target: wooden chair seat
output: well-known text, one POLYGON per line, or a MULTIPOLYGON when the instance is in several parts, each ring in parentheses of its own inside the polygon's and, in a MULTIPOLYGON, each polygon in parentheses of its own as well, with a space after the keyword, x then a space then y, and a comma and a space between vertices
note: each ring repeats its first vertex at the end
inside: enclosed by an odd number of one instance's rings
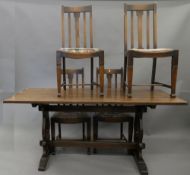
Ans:
MULTIPOLYGON (((51 118, 51 133, 52 141, 57 140, 55 139, 62 140, 66 140, 62 138, 61 131, 61 125, 66 124, 82 124, 82 140, 88 140, 88 142, 91 138, 91 119, 88 115, 87 113, 73 112, 68 112, 70 113, 64 112, 57 112, 53 114, 51 118), (56 136, 55 137, 56 131, 55 127, 56 123, 58 126, 58 135, 56 136)), ((68 88, 70 88, 71 89, 75 87, 76 88, 84 88, 84 69, 83 68, 79 69, 66 69, 65 72, 65 79, 67 74, 68 83, 69 81, 68 88), (76 84, 73 83, 74 76, 76 79, 76 84), (81 80, 81 84, 80 85, 79 80, 81 80), (81 75, 81 79, 79 79, 80 77, 81 75)), ((90 148, 88 148, 86 153, 90 153, 90 148)), ((55 148, 53 148, 54 152, 55 154, 55 148)))
MULTIPOLYGON (((128 114, 123 114, 117 113, 111 112, 113 113, 96 113, 93 117, 93 139, 94 141, 98 141, 100 139, 107 140, 111 142, 114 140, 118 140, 128 142, 132 142, 133 130, 133 118, 132 116, 128 114), (99 131, 98 124, 99 122, 114 123, 119 123, 120 125, 120 138, 114 139, 116 138, 107 139, 109 138, 102 138, 98 137, 98 129, 99 131), (124 123, 128 123, 128 137, 125 137, 123 130, 124 124, 124 123)), ((107 89, 109 92, 112 88, 112 82, 113 76, 115 80, 114 89, 116 89, 118 88, 118 84, 120 84, 120 88, 122 88, 123 82, 123 68, 119 69, 106 69, 104 70, 104 74, 107 78, 107 89), (118 77, 120 76, 120 81, 118 81, 118 77)), ((97 69, 96 74, 96 81, 98 81, 99 75, 99 69, 97 69)), ((96 148, 94 148, 94 153, 96 153, 96 148)), ((114 109, 114 106, 113 107, 114 109)))
POLYGON ((126 122, 130 121, 128 122, 133 122, 133 117, 131 115, 123 113, 119 114, 121 113, 114 113, 116 114, 110 113, 105 113, 107 114, 101 113, 96 114, 95 116, 98 121, 104 122, 115 123, 126 122))
MULTIPOLYGON (((110 140, 111 142, 115 140, 118 140, 131 143, 133 138, 133 130, 134 120, 133 116, 132 116, 128 114, 115 114, 115 115, 111 113, 110 114, 106 113, 108 114, 98 114, 94 115, 93 120, 93 140, 96 141, 104 139, 102 140, 110 140), (114 139, 116 138, 109 138, 111 139, 105 138, 103 138, 99 137, 98 133, 99 129, 98 124, 99 126, 99 122, 114 123, 116 123, 120 124, 120 138, 114 139), (128 125, 128 136, 126 137, 123 130, 124 126, 124 123, 127 123, 128 125)), ((94 149, 94 153, 97 153, 97 151, 98 150, 94 149)))
POLYGON ((149 49, 142 49, 132 48, 134 49, 129 49, 128 52, 132 52, 137 54, 141 53, 144 54, 148 54, 146 55, 150 54, 151 59, 152 58, 152 54, 156 54, 154 55, 157 56, 157 54, 170 54, 171 55, 175 50, 176 49, 167 48, 163 48, 149 49))
POLYGON ((54 113, 51 119, 51 121, 58 123, 72 124, 77 123, 87 122, 91 120, 90 119, 89 115, 88 115, 85 113, 80 113, 78 112, 72 113, 56 112, 58 113, 54 113))
POLYGON ((63 52, 63 56, 69 58, 75 58, 73 59, 81 58, 79 59, 83 58, 96 57, 100 55, 100 54, 104 51, 98 48, 62 48, 58 51, 62 51, 63 52))
MULTIPOLYGON (((51 133, 52 141, 57 140, 66 140, 62 138, 61 131, 61 124, 82 124, 82 139, 80 139, 84 141, 87 140, 89 141, 91 137, 91 119, 87 114, 79 113, 67 113, 59 112, 61 113, 56 113, 52 116, 51 121, 51 133), (58 135, 59 136, 55 137, 55 126, 56 122, 58 125, 58 135), (85 124, 87 126, 85 127, 85 124)), ((90 148, 87 148, 87 154, 90 154, 90 148)), ((55 155, 55 148, 53 148, 53 151, 55 155)))

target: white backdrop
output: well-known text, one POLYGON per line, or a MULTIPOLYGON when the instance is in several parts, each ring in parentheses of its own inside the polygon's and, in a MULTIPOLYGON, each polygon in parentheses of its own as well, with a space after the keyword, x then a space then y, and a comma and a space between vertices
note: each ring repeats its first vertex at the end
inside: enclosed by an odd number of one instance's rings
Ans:
MULTIPOLYGON (((4 92, 10 92, 19 91, 28 87, 56 87, 55 52, 61 45, 60 36, 60 7, 62 4, 67 5, 76 5, 93 4, 94 47, 105 49, 105 63, 106 67, 119 67, 123 66, 123 3, 127 1, 79 1, 43 0, 18 0, 14 1, 8 0, 4 1, 0 0, 0 22, 1 20, 0 34, 0 90, 4 92)), ((190 96, 189 92, 190 86, 189 66, 190 64, 189 54, 190 38, 189 34, 190 28, 190 3, 187 1, 158 1, 158 42, 160 47, 172 47, 180 50, 179 66, 177 86, 177 94, 189 100, 190 96)), ((135 81, 149 81, 151 70, 151 60, 135 63, 135 81)), ((165 61, 162 60, 158 62, 157 77, 160 81, 167 82, 170 78, 169 59, 165 61)), ((176 126, 183 121, 185 124, 188 117, 188 108, 178 108, 185 110, 183 120, 179 116, 178 112, 175 112, 176 107, 166 107, 167 110, 162 110, 163 122, 169 111, 172 118, 176 118, 176 126)), ((72 61, 67 64, 71 67, 80 67, 85 66, 85 72, 89 72, 89 62, 86 60, 81 63, 72 61)), ((160 114, 159 109, 154 111, 154 116, 160 114)), ((146 123, 150 122, 149 118, 146 123)), ((90 78, 86 75, 86 79, 90 78)), ((167 125, 165 129, 169 127, 167 125)))
MULTIPOLYGON (((30 0, 19 0, 14 1, 8 0, 4 1, 0 0, 0 17, 1 21, 0 36, 0 58, 1 64, 0 85, 0 89, 4 91, 17 91, 27 87, 55 87, 56 83, 55 64, 55 50, 60 47, 60 4, 69 5, 93 4, 94 38, 94 46, 105 49, 105 62, 106 66, 117 67, 123 66, 123 3, 127 1, 83 1, 37 0, 34 1, 30 0)), ((178 81, 178 94, 189 91, 190 87, 188 72, 189 60, 189 51, 190 7, 190 3, 183 1, 178 2, 174 1, 162 1, 158 3, 158 29, 159 47, 172 47, 180 50, 179 72, 178 81)), ((146 64, 141 63, 136 65, 137 79, 149 80, 150 68, 150 62, 146 62, 146 64)), ((169 63, 161 61, 158 68, 158 79, 160 80, 167 81, 170 77, 169 73, 170 69, 168 69, 169 63)), ((74 61, 70 66, 76 66, 74 61)), ((85 65, 88 70, 88 61, 85 65)))
MULTIPOLYGON (((61 45, 60 34, 60 10, 61 5, 87 5, 92 4, 93 8, 94 46, 105 50, 105 61, 106 67, 123 67, 123 3, 127 1, 77 1, 49 0, 0 0, 0 90, 1 98, 11 92, 16 92, 29 87, 56 87, 55 52, 61 45)), ((190 70, 189 72, 190 60, 189 56, 190 48, 190 1, 170 1, 158 1, 158 42, 160 47, 172 47, 180 50, 179 66, 177 86, 177 95, 190 101, 190 70)), ((41 136, 40 130, 41 122, 40 114, 37 109, 33 109, 28 105, 4 105, 2 108, 2 102, 0 105, 0 137, 2 141, 0 144, 1 151, 9 151, 18 150, 26 152, 33 146, 35 151, 39 152, 38 157, 41 151, 40 147, 29 138, 35 139, 37 143, 41 136), (26 144, 26 147, 21 149, 19 143, 26 144), (26 133, 26 137, 22 136, 26 133)), ((148 110, 144 117, 145 133, 149 138, 159 136, 164 136, 171 135, 178 139, 183 138, 176 141, 185 142, 185 145, 190 145, 190 141, 186 142, 182 139, 186 136, 189 137, 190 127, 190 110, 189 106, 160 106, 155 110, 148 110)), ((144 61, 140 63, 135 63, 135 81, 150 81, 151 61, 144 61)), ((169 61, 163 61, 161 60, 158 65, 158 73, 157 77, 160 81, 167 82, 170 77, 169 61)), ((89 72, 89 64, 86 60, 81 63, 77 62, 69 61, 68 65, 72 67, 78 66, 80 67, 85 66, 85 72, 89 72)), ((159 142, 155 141, 153 145, 148 148, 149 152, 159 151, 158 147, 159 142)), ((172 152, 176 147, 168 147, 166 144, 171 145, 167 141, 164 145, 167 151, 172 152)), ((177 150, 184 151, 189 150, 184 146, 178 146, 177 144, 177 150)), ((15 157, 11 164, 18 163, 15 157)), ((18 156, 16 151, 13 153, 18 156)), ((148 163, 151 164, 151 158, 148 163)), ((32 166, 36 168, 37 164, 32 166)))

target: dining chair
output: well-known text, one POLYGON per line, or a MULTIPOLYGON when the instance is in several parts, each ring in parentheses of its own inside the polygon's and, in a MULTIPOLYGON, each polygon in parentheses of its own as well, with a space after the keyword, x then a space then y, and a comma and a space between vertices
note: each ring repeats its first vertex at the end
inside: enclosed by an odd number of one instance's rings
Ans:
POLYGON ((61 24, 62 48, 58 49, 56 53, 57 75, 57 83, 58 97, 62 96, 61 95, 61 88, 63 87, 64 91, 66 91, 66 80, 65 76, 66 64, 66 58, 75 59, 75 60, 84 59, 90 59, 90 84, 84 84, 84 86, 89 85, 91 86, 91 90, 93 90, 93 86, 98 86, 100 90, 100 95, 103 96, 104 88, 104 77, 103 73, 104 67, 104 51, 100 49, 96 48, 93 48, 93 35, 92 10, 92 6, 90 5, 91 6, 70 7, 62 6, 61 15, 61 24), (94 57, 98 57, 99 58, 100 80, 98 83, 93 81, 94 72, 93 67, 94 69, 94 57), (61 83, 61 77, 63 71, 63 83, 61 83))
MULTIPOLYGON (((177 74, 178 64, 178 55, 179 51, 174 49, 166 48, 158 48, 157 43, 157 3, 152 3, 148 4, 124 4, 124 91, 127 85, 128 89, 128 97, 132 97, 132 86, 138 86, 133 84, 133 72, 134 58, 139 60, 143 58, 152 58, 153 60, 152 69, 151 84, 147 86, 151 86, 151 91, 153 91, 155 86, 161 86, 166 87, 171 89, 171 97, 175 97, 176 87, 177 74), (160 83, 155 80, 157 60, 158 58, 161 59, 166 58, 171 56, 171 84, 160 83), (127 77, 127 83, 125 82, 127 77)), ((140 85, 141 87, 145 85, 140 85)))
MULTIPOLYGON (((126 113, 114 113, 113 111, 109 113, 96 113, 93 117, 93 140, 96 141, 100 140, 115 141, 124 142, 122 141, 128 142, 132 142, 133 132, 133 116, 130 115, 126 113), (107 139, 109 138, 102 138, 98 137, 99 126, 98 128, 98 126, 100 122, 109 123, 118 123, 120 126, 120 138, 114 139, 116 138, 107 139), (124 134, 124 123, 128 123, 128 135, 127 138, 124 134)), ((104 72, 105 77, 106 75, 107 81, 107 96, 112 95, 118 91, 119 89, 119 92, 122 92, 123 84, 123 68, 119 69, 105 69, 104 72), (113 83, 113 78, 114 76, 115 83, 113 83), (119 80, 118 78, 120 78, 120 82, 119 80)), ((99 70, 97 67, 96 74, 96 81, 98 81, 99 75, 99 70)), ((96 147, 94 150, 94 153, 96 153, 96 147)), ((114 106, 112 106, 113 108, 114 110, 114 106)))
MULTIPOLYGON (((56 140, 55 139, 59 140, 63 140, 61 132, 61 125, 64 124, 77 124, 81 123, 82 125, 82 140, 85 141, 90 141, 91 137, 91 119, 86 113, 74 112, 66 113, 68 112, 55 112, 51 118, 51 133, 52 141, 56 140), (56 123, 58 127, 58 136, 56 137, 55 138, 56 130, 56 123)), ((65 73, 67 76, 69 82, 68 87, 69 89, 76 88, 84 88, 84 68, 80 69, 66 69, 65 73), (73 83, 75 77, 76 81, 76 83, 73 83), (80 77, 81 82, 80 84, 79 81, 80 83, 79 79, 80 77)), ((90 149, 88 147, 87 152, 90 153, 90 149)), ((54 154, 55 152, 55 148, 53 150, 54 154)))

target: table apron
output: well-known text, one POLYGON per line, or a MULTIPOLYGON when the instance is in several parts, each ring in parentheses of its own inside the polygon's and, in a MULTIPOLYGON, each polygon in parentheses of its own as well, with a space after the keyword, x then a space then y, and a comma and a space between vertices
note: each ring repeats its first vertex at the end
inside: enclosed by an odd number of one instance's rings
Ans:
POLYGON ((77 112, 135 112, 139 109, 141 109, 142 112, 147 112, 147 108, 152 106, 144 105, 141 106, 137 105, 138 106, 134 105, 127 106, 117 105, 50 105, 36 104, 31 105, 34 107, 38 106, 40 112, 41 111, 54 111, 77 112))

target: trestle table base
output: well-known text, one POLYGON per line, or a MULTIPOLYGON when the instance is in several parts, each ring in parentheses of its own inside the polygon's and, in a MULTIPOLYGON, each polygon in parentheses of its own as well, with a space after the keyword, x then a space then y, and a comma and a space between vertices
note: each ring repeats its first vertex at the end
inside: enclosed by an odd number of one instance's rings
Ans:
POLYGON ((33 107, 38 106, 40 111, 42 111, 43 120, 42 121, 42 141, 40 141, 40 144, 43 148, 43 153, 41 158, 40 161, 38 170, 41 171, 45 171, 48 163, 49 155, 53 153, 54 151, 54 147, 71 147, 104 148, 127 148, 133 156, 137 166, 141 175, 148 175, 148 172, 147 167, 142 155, 142 151, 145 147, 145 144, 141 141, 143 141, 143 130, 142 121, 143 113, 147 111, 147 107, 150 107, 148 106, 131 106, 133 105, 127 106, 114 106, 114 110, 116 112, 131 112, 135 113, 134 131, 134 135, 133 142, 131 143, 126 142, 114 141, 110 142, 102 140, 98 141, 92 141, 70 140, 61 140, 51 141, 50 136, 50 125, 49 112, 51 111, 76 112, 74 111, 99 112, 104 111, 108 112, 113 111, 113 108, 110 106, 103 106, 105 105, 97 106, 94 105, 90 106, 89 105, 85 107, 85 105, 75 107, 63 105, 50 105, 44 104, 37 105, 39 104, 33 104, 33 107))

